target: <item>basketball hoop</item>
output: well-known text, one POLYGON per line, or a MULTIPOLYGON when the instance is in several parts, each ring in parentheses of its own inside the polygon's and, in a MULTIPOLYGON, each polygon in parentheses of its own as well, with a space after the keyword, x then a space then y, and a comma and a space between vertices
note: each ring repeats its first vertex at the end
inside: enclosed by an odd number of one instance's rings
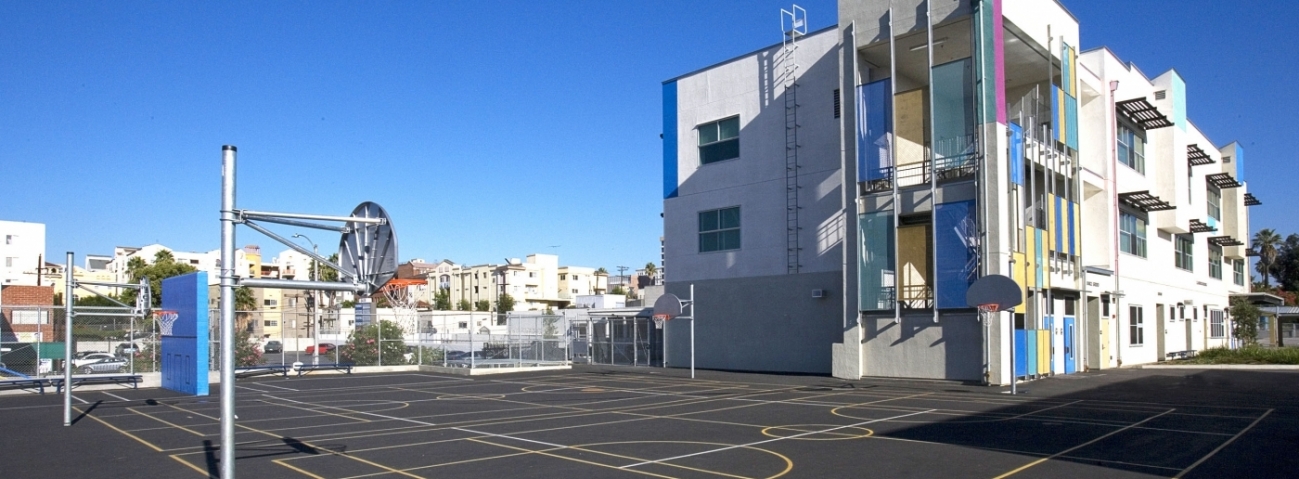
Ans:
POLYGON ((159 324, 159 331, 161 336, 172 336, 173 332, 173 326, 179 317, 178 312, 173 310, 159 310, 153 311, 153 315, 159 324))
POLYGON ((654 314, 652 318, 654 322, 656 329, 663 329, 664 325, 667 321, 671 319, 671 316, 667 314, 654 314))
POLYGON ((982 313, 995 313, 999 311, 1000 305, 996 303, 987 303, 985 304, 980 304, 976 306, 978 310, 982 313))

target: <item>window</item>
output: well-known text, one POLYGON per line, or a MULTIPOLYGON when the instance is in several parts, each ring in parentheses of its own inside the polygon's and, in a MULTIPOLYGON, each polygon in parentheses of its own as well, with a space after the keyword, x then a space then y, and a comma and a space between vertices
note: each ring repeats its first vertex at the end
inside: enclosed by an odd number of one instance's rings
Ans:
POLYGON ((5 266, 8 267, 13 267, 14 261, 17 258, 11 257, 6 257, 5 260, 5 266))
POLYGON ((1216 221, 1221 221, 1221 192, 1219 188, 1213 185, 1208 185, 1206 199, 1208 216, 1216 221))
POLYGON ((1141 306, 1129 306, 1129 335, 1130 345, 1144 345, 1144 331, 1143 312, 1141 306))
POLYGON ((1175 244, 1175 267, 1189 271, 1193 271, 1193 257, 1192 253, 1193 245, 1193 236, 1189 234, 1176 235, 1175 244))
POLYGON ((1242 286, 1245 284, 1244 265, 1244 261, 1239 259, 1233 261, 1233 274, 1234 284, 1242 286))
POLYGON ((840 89, 833 89, 833 117, 837 119, 841 117, 841 96, 840 89))
POLYGON ((1146 231, 1146 221, 1134 215, 1126 212, 1122 212, 1120 220, 1120 249, 1124 252, 1145 258, 1147 254, 1146 231))
POLYGON ((1142 174, 1145 174, 1144 165, 1144 138, 1131 128, 1121 125, 1118 132, 1118 161, 1142 174))
POLYGON ((701 212, 698 216, 699 224, 699 252, 708 252, 740 249, 741 244, 740 231, 740 209, 739 206, 701 212))
POLYGON ((703 124, 698 126, 700 160, 701 164, 707 164, 739 157, 739 116, 703 124))
POLYGON ((1210 311, 1210 334, 1212 338, 1221 338, 1225 336, 1224 312, 1219 310, 1210 311))
POLYGON ((528 275, 529 278, 536 278, 537 276, 538 275, 534 272, 529 272, 528 275))
POLYGON ((1223 275, 1222 272, 1222 266, 1223 254, 1220 246, 1210 245, 1209 248, 1209 274, 1212 278, 1221 280, 1223 275))
POLYGON ((5 240, 5 244, 7 245, 11 245, 15 243, 16 237, 15 235, 6 235, 5 240))
POLYGON ((277 300, 271 299, 265 299, 264 302, 264 306, 270 306, 272 307, 277 305, 277 300))
POLYGON ((559 274, 559 280, 561 281, 565 281, 567 276, 566 274, 559 274))
POLYGON ((276 320, 264 320, 264 327, 278 327, 278 321, 276 320))

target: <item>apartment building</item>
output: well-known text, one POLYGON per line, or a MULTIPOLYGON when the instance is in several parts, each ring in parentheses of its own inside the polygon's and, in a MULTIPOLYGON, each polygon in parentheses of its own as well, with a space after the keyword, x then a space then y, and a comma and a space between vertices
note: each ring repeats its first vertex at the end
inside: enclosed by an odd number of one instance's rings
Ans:
POLYGON ((37 285, 39 268, 43 267, 46 229, 45 224, 15 221, 0 221, 0 258, 0 285, 37 285))
MULTIPOLYGON (((1249 207, 1260 202, 1246 191, 1241 144, 1213 140, 1187 117, 1188 86, 1174 69, 1151 78, 1107 48, 1078 51, 1079 24, 1063 5, 1053 0, 840 0, 837 26, 813 32, 787 27, 780 43, 664 82, 664 260, 674 266, 665 289, 683 298, 695 293, 699 367, 821 373, 847 378, 874 376, 978 380, 1005 385, 1014 377, 1030 377, 1153 362, 1229 343, 1228 299, 1249 292, 1246 252, 1249 207), (1015 278, 1026 301, 1013 311, 982 316, 966 302, 965 293, 976 279, 993 273, 1015 278)), ((668 358, 685 357, 686 330, 670 322, 668 358)))

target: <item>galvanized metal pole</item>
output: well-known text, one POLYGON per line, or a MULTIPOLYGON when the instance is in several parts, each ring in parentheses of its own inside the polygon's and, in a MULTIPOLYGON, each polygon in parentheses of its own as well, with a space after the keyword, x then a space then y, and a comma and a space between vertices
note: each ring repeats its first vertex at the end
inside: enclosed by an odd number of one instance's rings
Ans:
POLYGON ((690 320, 690 341, 691 363, 691 378, 695 379, 695 323, 696 311, 694 291, 694 285, 690 284, 690 305, 691 309, 690 320))
POLYGON ((224 145, 222 149, 222 188, 220 218, 221 223, 220 304, 220 388, 221 422, 220 470, 222 479, 235 479, 235 424, 234 353, 235 329, 234 325, 235 265, 235 186, 236 146, 224 145))
POLYGON ((65 331, 64 336, 65 352, 64 375, 64 426, 71 426, 71 391, 72 359, 73 355, 72 346, 73 318, 73 303, 74 279, 73 274, 74 252, 66 252, 64 305, 65 309, 65 331))

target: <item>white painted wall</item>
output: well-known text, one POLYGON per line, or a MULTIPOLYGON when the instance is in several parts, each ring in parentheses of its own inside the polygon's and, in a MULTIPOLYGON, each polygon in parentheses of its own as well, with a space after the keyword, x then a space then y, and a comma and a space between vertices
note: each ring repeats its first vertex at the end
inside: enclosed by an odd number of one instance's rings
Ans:
MULTIPOLYGON (((0 285, 36 285, 37 277, 37 268, 43 266, 41 258, 45 251, 46 229, 44 223, 35 223, 15 221, 0 221, 0 285)), ((44 261, 50 261, 49 257, 44 261)))

